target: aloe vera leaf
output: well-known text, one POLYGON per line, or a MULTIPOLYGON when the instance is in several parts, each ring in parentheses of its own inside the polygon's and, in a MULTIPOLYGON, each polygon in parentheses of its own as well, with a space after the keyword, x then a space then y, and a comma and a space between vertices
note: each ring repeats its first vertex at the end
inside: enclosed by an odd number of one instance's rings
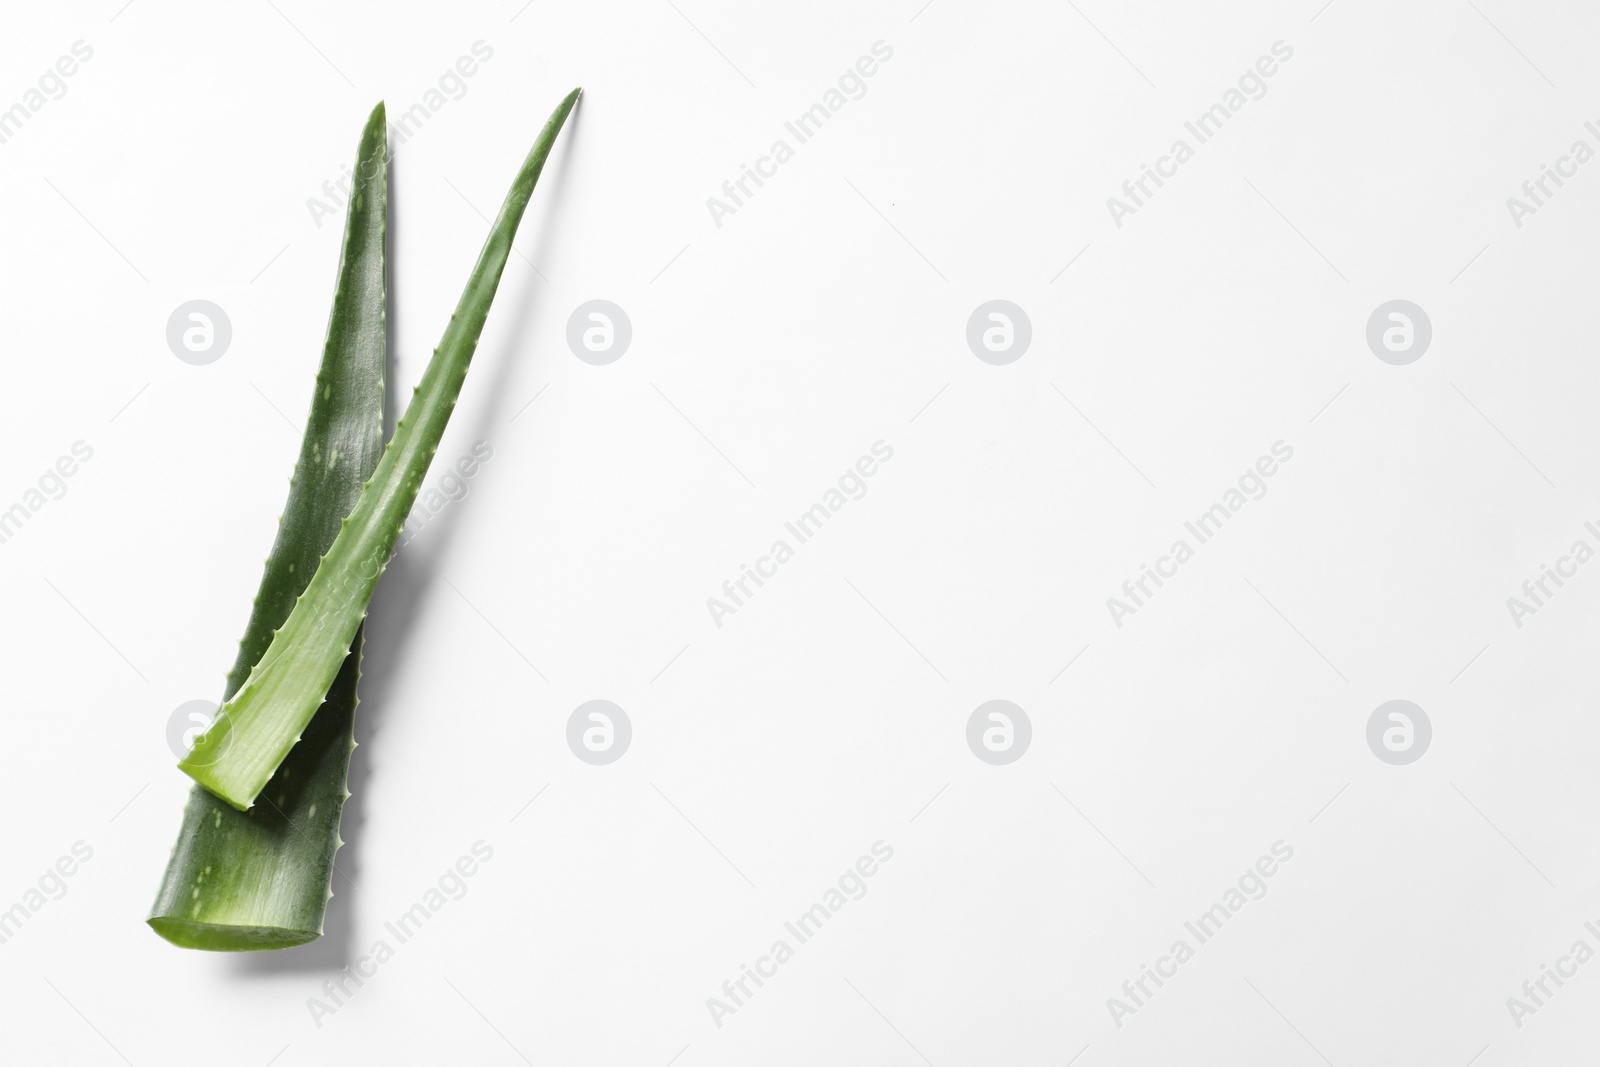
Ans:
MULTIPOLYGON (((197 784, 191 790, 181 829, 147 923, 168 941, 187 948, 233 951, 291 947, 320 937, 331 886, 351 752, 359 675, 360 636, 326 694, 326 703, 266 788, 267 803, 241 813, 197 784)), ((386 124, 384 104, 377 105, 361 136, 335 296, 306 430, 287 501, 238 655, 227 681, 225 699, 238 691, 295 604, 376 466, 382 447, 386 298, 386 124)))
POLYGON ((556 137, 582 90, 573 90, 553 112, 524 161, 493 225, 448 327, 372 477, 293 610, 239 691, 230 699, 179 766, 214 794, 243 811, 248 809, 312 720, 367 610, 377 582, 386 566, 455 406, 527 203, 556 137))

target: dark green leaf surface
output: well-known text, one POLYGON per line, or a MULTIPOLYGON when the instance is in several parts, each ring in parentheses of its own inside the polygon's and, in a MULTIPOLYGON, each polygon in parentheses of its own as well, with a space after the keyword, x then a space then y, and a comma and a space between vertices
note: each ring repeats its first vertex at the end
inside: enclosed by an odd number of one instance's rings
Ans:
MULTIPOLYGON (((148 922, 164 938, 185 948, 245 950, 290 947, 319 937, 331 888, 351 752, 359 673, 360 634, 342 647, 320 711, 267 785, 262 804, 241 812, 197 785, 191 790, 182 826, 148 922)), ((386 119, 381 102, 372 113, 360 142, 335 297, 304 439, 278 532, 226 690, 225 700, 237 693, 293 609, 378 463, 382 448, 386 297, 386 119)))

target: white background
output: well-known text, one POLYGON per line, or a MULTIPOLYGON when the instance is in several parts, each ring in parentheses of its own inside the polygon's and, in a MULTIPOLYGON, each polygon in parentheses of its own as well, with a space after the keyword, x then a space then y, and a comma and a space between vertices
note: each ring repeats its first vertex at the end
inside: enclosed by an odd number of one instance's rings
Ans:
POLYGON ((1519 229, 1505 203, 1600 118, 1599 15, 1576 2, 1000 3, 463 2, 435 5, 107 2, 8 6, 0 20, 0 108, 11 106, 79 39, 94 55, 0 152, 6 385, 0 391, 0 509, 81 439, 95 456, 0 552, 6 744, 0 910, 81 839, 94 856, 0 951, 0 1057, 37 1064, 453 1062, 639 1064, 1566 1064, 1594 1046, 1600 963, 1590 963, 1518 1028, 1505 1002, 1600 920, 1595 698, 1600 565, 1590 565, 1517 628, 1505 602, 1600 519, 1594 340, 1600 162, 1584 168, 1519 229), (396 559, 371 617, 345 850, 323 941, 269 957, 183 952, 144 926, 189 787, 164 739, 173 708, 219 694, 275 527, 323 339, 344 212, 315 226, 305 203, 348 163, 371 105, 409 108, 479 39, 494 55, 394 158, 391 192, 392 392, 405 398, 446 322, 499 199, 550 108, 575 84, 586 90, 537 191, 440 460, 489 442, 494 460, 396 559), (737 614, 714 626, 705 603, 880 439, 895 458, 737 614), (1294 459, 1136 615, 1114 626, 1105 603, 1281 439, 1294 459), (1294 57, 1140 212, 1115 226, 1105 204, 1280 39, 1294 57), (879 839, 895 856, 745 1007, 715 1026, 706 1004, 879 839), (495 857, 339 1011, 314 1023, 308 1002, 480 839, 495 857), (1280 839, 1294 858, 1136 1014, 1115 1024, 1107 1004, 1280 839), (880 40, 894 56, 747 204, 717 227, 705 205, 880 40), (1033 721, 1032 748, 1005 768, 981 763, 965 744, 967 716, 994 697, 1017 702, 1033 721), (580 763, 563 738, 573 708, 598 697, 627 709, 634 743, 612 766, 580 763), (172 309, 200 297, 227 310, 234 340, 211 366, 180 363, 164 340, 172 309), (1421 761, 1391 767, 1366 746, 1368 715, 1396 697, 1425 708, 1435 736, 1421 761), (596 297, 624 307, 635 332, 622 359, 597 368, 566 348, 567 316, 596 297), (1010 366, 981 363, 965 343, 967 316, 994 297, 1026 309, 1034 341, 1010 366), (1435 336, 1421 360, 1392 367, 1367 348, 1367 316, 1396 297, 1425 308, 1435 336))

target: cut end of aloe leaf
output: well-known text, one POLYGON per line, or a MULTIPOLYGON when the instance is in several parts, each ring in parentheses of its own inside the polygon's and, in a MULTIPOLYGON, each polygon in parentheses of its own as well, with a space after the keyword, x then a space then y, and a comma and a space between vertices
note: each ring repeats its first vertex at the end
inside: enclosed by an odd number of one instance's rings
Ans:
POLYGON ((166 917, 153 917, 146 920, 148 925, 165 940, 179 947, 208 951, 257 951, 289 948, 307 943, 321 936, 321 930, 296 930, 278 927, 232 925, 198 922, 166 917))
POLYGON ((219 765, 215 751, 220 749, 225 751, 233 739, 225 729, 219 733, 214 722, 210 737, 202 737, 178 766, 216 797, 241 812, 249 812, 260 789, 251 778, 241 789, 239 781, 225 773, 233 769, 231 765, 219 765))
POLYGON ((253 778, 238 779, 227 773, 235 770, 233 765, 220 763, 217 753, 231 746, 232 738, 228 722, 215 722, 208 734, 198 738, 196 744, 179 764, 179 768, 208 790, 213 795, 241 812, 249 812, 260 789, 253 778))

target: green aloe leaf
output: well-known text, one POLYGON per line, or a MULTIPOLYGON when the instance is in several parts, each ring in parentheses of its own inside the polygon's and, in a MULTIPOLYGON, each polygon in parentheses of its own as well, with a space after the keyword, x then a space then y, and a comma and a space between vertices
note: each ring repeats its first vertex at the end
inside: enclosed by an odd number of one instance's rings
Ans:
MULTIPOLYGON (((264 803, 244 813, 197 785, 191 791, 180 831, 148 922, 162 937, 183 947, 217 950, 250 950, 289 947, 315 939, 322 933, 347 786, 359 673, 360 637, 325 689, 326 702, 299 744, 268 785, 264 803)), ((386 117, 382 102, 373 111, 361 137, 335 296, 306 430, 287 501, 238 655, 228 677, 225 700, 238 692, 292 610, 377 465, 382 449, 386 298, 386 117)))
POLYGON ((444 335, 370 481, 288 617, 246 679, 179 766, 212 793, 239 809, 248 810, 315 716, 359 628, 456 403, 522 217, 555 138, 582 90, 574 90, 556 108, 524 161, 501 208, 444 335))

